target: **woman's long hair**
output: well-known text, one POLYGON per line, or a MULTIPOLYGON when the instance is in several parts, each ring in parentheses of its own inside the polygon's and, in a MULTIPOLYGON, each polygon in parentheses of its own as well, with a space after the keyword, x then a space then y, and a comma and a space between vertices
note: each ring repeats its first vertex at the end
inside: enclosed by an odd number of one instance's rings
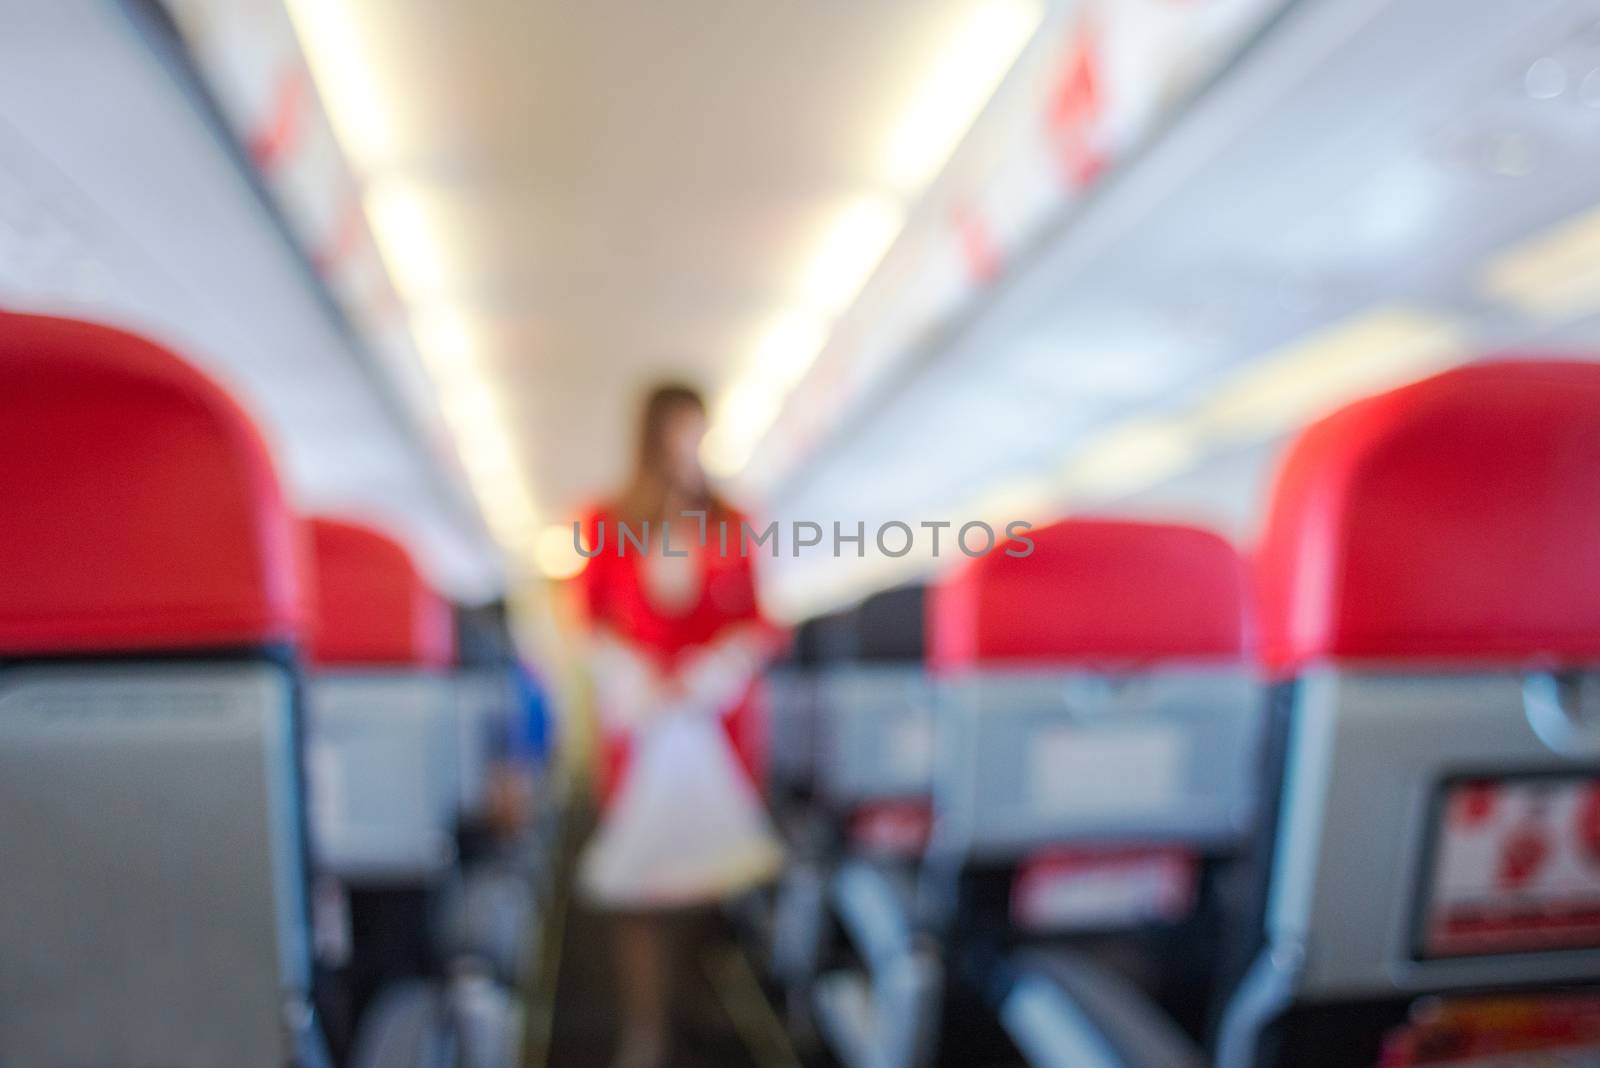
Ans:
MULTIPOLYGON (((664 439, 670 419, 680 411, 689 410, 705 415, 706 405, 698 390, 682 383, 663 383, 651 389, 644 400, 638 425, 633 473, 614 506, 617 518, 631 525, 664 520, 668 497, 673 489, 668 471, 664 439)), ((684 503, 684 509, 704 509, 712 522, 729 517, 732 509, 703 481, 696 495, 684 503)))

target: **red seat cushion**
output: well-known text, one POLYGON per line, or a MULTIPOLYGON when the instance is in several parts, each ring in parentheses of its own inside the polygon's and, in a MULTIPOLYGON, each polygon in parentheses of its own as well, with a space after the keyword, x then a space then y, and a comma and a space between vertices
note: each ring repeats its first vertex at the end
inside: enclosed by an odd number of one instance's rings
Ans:
POLYGON ((1265 656, 1274 668, 1286 672, 1313 660, 1568 661, 1600 658, 1600 366, 1575 362, 1501 361, 1468 366, 1352 405, 1310 427, 1294 442, 1279 473, 1257 562, 1265 656))
POLYGON ((1109 520, 1071 519, 1029 533, 1034 548, 1028 556, 1011 556, 1006 550, 1022 552, 1027 546, 1013 542, 975 561, 931 591, 927 616, 929 661, 936 670, 985 665, 1064 664, 1129 665, 1173 660, 1240 659, 1245 648, 1245 578, 1238 553, 1217 534, 1186 526, 1109 520))
POLYGON ((41 316, 0 313, 0 640, 0 654, 13 655, 201 649, 291 641, 297 634, 302 613, 296 523, 287 509, 267 450, 246 414, 218 385, 171 353, 143 338, 95 324, 41 316))
POLYGON ((404 548, 391 537, 364 525, 325 518, 308 520, 315 577, 311 651, 313 662, 325 666, 378 665, 441 668, 451 665, 454 650, 453 616, 448 603, 428 586, 404 548))

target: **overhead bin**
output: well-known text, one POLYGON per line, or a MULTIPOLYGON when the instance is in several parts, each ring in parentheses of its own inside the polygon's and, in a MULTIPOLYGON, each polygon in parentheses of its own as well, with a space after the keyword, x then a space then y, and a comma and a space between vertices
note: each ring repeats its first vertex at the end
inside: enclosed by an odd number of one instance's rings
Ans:
MULTIPOLYGON (((1194 521, 1242 538, 1251 531, 1283 436, 1342 402, 1439 371, 1491 346, 1511 351, 1553 336, 1585 359, 1593 290, 1560 263, 1578 263, 1592 190, 1582 177, 1600 164, 1576 86, 1593 59, 1592 8, 1555 0, 1512 6, 1486 1, 1402 4, 1309 0, 1285 6, 1132 154, 1105 170, 1089 195, 1065 208, 960 317, 907 343, 856 403, 841 403, 836 391, 800 391, 772 439, 773 454, 790 458, 766 484, 776 518, 981 515, 1024 519, 1071 507, 1194 521), (1547 57, 1571 73, 1566 93, 1547 98, 1528 91, 1526 72, 1547 57), (1438 49, 1440 26, 1448 25, 1453 47, 1438 49)), ((773 566, 773 601, 798 615, 932 568, 928 561, 826 560, 828 582, 804 557, 773 566)))

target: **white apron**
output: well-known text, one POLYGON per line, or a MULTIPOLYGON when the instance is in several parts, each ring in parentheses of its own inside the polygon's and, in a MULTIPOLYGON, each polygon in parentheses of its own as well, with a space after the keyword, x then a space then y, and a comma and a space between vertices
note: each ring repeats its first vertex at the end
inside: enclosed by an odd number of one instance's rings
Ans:
POLYGON ((612 648, 596 662, 603 714, 609 723, 631 722, 631 755, 618 790, 580 861, 579 884, 586 898, 597 905, 623 909, 672 907, 714 902, 773 878, 781 867, 784 855, 760 801, 738 763, 716 709, 727 707, 729 690, 743 692, 713 655, 689 673, 689 693, 682 702, 649 714, 639 704, 651 701, 636 666, 618 660, 631 654, 612 648))

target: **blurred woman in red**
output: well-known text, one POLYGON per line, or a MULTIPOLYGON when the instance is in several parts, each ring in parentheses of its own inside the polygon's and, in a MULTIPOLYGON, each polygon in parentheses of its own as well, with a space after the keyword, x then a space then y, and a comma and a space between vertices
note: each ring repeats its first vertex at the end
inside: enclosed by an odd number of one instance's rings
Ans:
POLYGON ((667 1059, 674 919, 771 878, 782 860, 753 782, 757 747, 750 705, 751 688, 776 635, 758 616, 751 558, 742 551, 741 519, 710 490, 698 456, 707 422, 702 398, 688 386, 668 385, 653 389, 644 404, 633 477, 620 497, 588 518, 582 590, 592 635, 590 663, 603 734, 603 817, 580 863, 580 887, 590 903, 617 913, 618 977, 625 1011, 617 1066, 655 1068, 667 1059))

